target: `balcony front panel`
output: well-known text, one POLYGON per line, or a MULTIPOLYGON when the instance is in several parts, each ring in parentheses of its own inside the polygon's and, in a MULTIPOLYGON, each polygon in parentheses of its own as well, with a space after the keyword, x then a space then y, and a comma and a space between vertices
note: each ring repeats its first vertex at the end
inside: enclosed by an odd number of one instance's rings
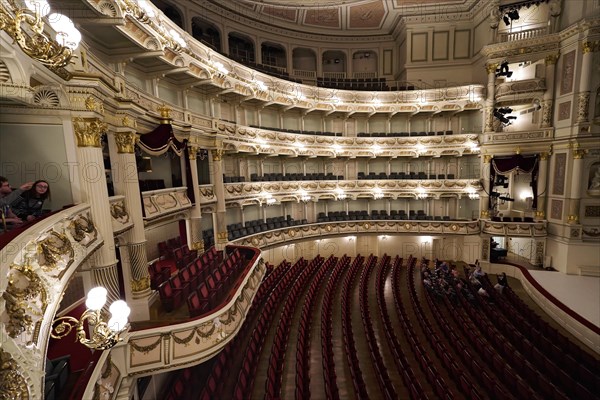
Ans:
POLYGON ((368 220, 366 221, 344 221, 320 223, 277 229, 243 237, 232 242, 236 244, 264 248, 296 240, 321 238, 324 236, 373 234, 386 235, 408 234, 445 235, 476 235, 480 233, 479 221, 447 221, 443 222, 433 221, 414 221, 368 220))
POLYGON ((130 332, 125 342, 112 350, 113 357, 122 357, 126 362, 126 375, 147 375, 171 369, 175 369, 198 364, 205 361, 221 350, 229 341, 233 339, 242 325, 258 288, 266 272, 266 268, 258 250, 256 257, 251 261, 252 265, 237 290, 231 297, 230 301, 208 315, 182 323, 162 326, 130 332))
POLYGON ((132 228, 133 226, 133 222, 129 215, 125 205, 125 196, 121 195, 113 196, 109 198, 112 225, 114 234, 117 235, 122 233, 132 228))
POLYGON ((142 199, 144 210, 144 219, 148 221, 152 220, 189 209, 192 205, 191 202, 187 196, 187 187, 179 187, 177 188, 169 188, 157 190, 142 192, 142 199))
POLYGON ((482 232, 485 233, 498 236, 529 237, 543 237, 547 236, 547 225, 545 221, 541 222, 526 223, 512 222, 500 222, 483 220, 481 221, 482 227, 482 232))

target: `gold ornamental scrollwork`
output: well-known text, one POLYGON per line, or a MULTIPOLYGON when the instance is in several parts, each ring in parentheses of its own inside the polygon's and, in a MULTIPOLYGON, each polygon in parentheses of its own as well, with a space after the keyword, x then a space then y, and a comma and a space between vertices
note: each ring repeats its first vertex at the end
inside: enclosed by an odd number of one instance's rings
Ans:
POLYGON ((97 231, 91 219, 83 215, 79 215, 70 222, 68 229, 74 240, 86 246, 87 247, 91 243, 97 238, 97 231))
POLYGON ((5 326, 7 332, 10 337, 15 338, 25 331, 34 332, 34 316, 39 323, 42 318, 48 304, 47 293, 39 277, 32 269, 29 263, 23 266, 17 265, 13 265, 9 273, 8 280, 8 285, 2 296, 5 301, 5 306, 9 319, 5 326))
POLYGON ((0 349, 0 399, 4 400, 13 399, 27 400, 30 398, 28 386, 25 378, 19 369, 17 362, 12 358, 11 354, 0 349))
POLYGON ((161 334, 158 339, 154 342, 148 345, 141 346, 136 344, 135 341, 131 340, 130 339, 129 343, 133 349, 144 354, 148 354, 151 350, 152 351, 159 346, 164 337, 167 337, 171 334, 167 333, 165 334, 161 334))
POLYGON ((72 119, 78 147, 101 147, 101 138, 107 129, 107 124, 103 122, 98 118, 88 118, 76 117, 72 119))
POLYGON ((574 149, 572 152, 573 158, 576 159, 580 159, 584 158, 584 157, 587 152, 587 150, 583 149, 574 149))
POLYGON ((134 154, 135 150, 135 143, 139 140, 139 136, 133 131, 125 131, 123 132, 115 132, 114 134, 115 142, 117 146, 117 152, 120 154, 134 154))
POLYGON ((74 262, 74 250, 71 243, 65 235, 52 230, 48 236, 37 244, 38 252, 41 256, 42 259, 37 261, 45 272, 52 271, 58 267, 64 270, 74 262))

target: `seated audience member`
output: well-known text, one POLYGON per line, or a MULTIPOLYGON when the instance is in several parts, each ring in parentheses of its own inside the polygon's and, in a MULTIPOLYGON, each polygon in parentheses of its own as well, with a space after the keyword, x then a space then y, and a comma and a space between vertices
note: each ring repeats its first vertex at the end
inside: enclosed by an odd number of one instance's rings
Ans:
POLYGON ((482 270, 481 266, 477 265, 475 269, 472 274, 475 278, 480 278, 486 275, 487 274, 483 271, 482 270))
POLYGON ((24 222, 33 220, 42 215, 44 201, 50 196, 50 190, 48 182, 41 180, 37 180, 30 189, 24 192, 15 200, 11 204, 13 212, 24 222))
POLYGON ((497 284, 493 287, 499 292, 502 293, 503 289, 506 287, 508 287, 508 281, 506 275, 507 274, 503 272, 502 274, 498 276, 497 280, 497 284))
POLYGON ((482 287, 480 287, 477 292, 479 295, 485 298, 489 298, 489 295, 486 290, 482 287))
POLYGON ((11 210, 10 203, 19 197, 22 192, 31 188, 32 182, 22 185, 20 189, 12 190, 8 181, 7 178, 0 176, 0 211, 2 219, 2 225, 0 229, 6 230, 15 225, 21 224, 23 221, 11 210))

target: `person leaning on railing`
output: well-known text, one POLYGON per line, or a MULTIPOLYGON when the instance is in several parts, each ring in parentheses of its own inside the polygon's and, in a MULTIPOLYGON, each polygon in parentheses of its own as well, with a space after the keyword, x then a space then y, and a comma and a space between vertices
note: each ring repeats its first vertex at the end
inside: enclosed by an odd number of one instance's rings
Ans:
POLYGON ((11 225, 17 225, 23 222, 12 210, 10 204, 18 199, 21 194, 25 191, 31 189, 33 182, 28 182, 24 184, 18 189, 13 190, 10 185, 7 178, 0 176, 0 210, 2 221, 2 230, 6 232, 11 225))
POLYGON ((43 207, 44 201, 50 197, 50 190, 48 182, 44 180, 37 180, 30 189, 21 193, 19 197, 10 204, 14 213, 24 222, 31 221, 41 216, 43 212, 43 207))

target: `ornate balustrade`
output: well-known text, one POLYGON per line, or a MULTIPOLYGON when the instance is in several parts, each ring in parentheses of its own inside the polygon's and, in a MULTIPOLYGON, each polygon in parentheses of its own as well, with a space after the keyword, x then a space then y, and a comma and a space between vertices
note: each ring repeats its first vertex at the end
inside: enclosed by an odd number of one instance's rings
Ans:
POLYGON ((531 39, 547 35, 549 32, 547 27, 541 27, 539 28, 529 29, 516 32, 511 32, 499 33, 498 38, 500 42, 512 42, 520 40, 531 39))
POLYGON ((479 221, 446 221, 382 220, 370 220, 368 221, 343 221, 320 223, 282 228, 243 237, 232 242, 236 244, 262 248, 289 242, 295 240, 318 238, 325 236, 348 235, 379 234, 394 235, 398 234, 455 235, 476 235, 480 233, 479 221))
POLYGON ((4 393, 8 398, 39 399, 43 398, 42 385, 44 378, 44 367, 51 326, 43 321, 52 321, 62 299, 62 295, 72 275, 85 260, 104 243, 91 218, 89 205, 81 204, 56 213, 40 221, 19 235, 0 251, 0 291, 3 295, 0 299, 0 340, 2 344, 2 374, 11 380, 10 393, 4 393))
POLYGON ((190 200, 187 196, 187 187, 178 187, 176 188, 169 188, 144 192, 142 192, 142 199, 144 211, 144 220, 151 220, 171 214, 189 209, 192 205, 190 200))
POLYGON ((339 137, 298 134, 253 128, 220 122, 217 125, 218 134, 224 136, 223 143, 226 151, 259 154, 268 154, 294 156, 325 157, 403 157, 428 156, 432 157, 447 156, 461 156, 471 154, 478 154, 479 134, 466 134, 431 136, 397 137, 339 137))
POLYGON ((547 225, 546 221, 529 223, 521 222, 505 222, 481 220, 481 229, 483 233, 501 236, 522 237, 543 237, 547 235, 547 225))

